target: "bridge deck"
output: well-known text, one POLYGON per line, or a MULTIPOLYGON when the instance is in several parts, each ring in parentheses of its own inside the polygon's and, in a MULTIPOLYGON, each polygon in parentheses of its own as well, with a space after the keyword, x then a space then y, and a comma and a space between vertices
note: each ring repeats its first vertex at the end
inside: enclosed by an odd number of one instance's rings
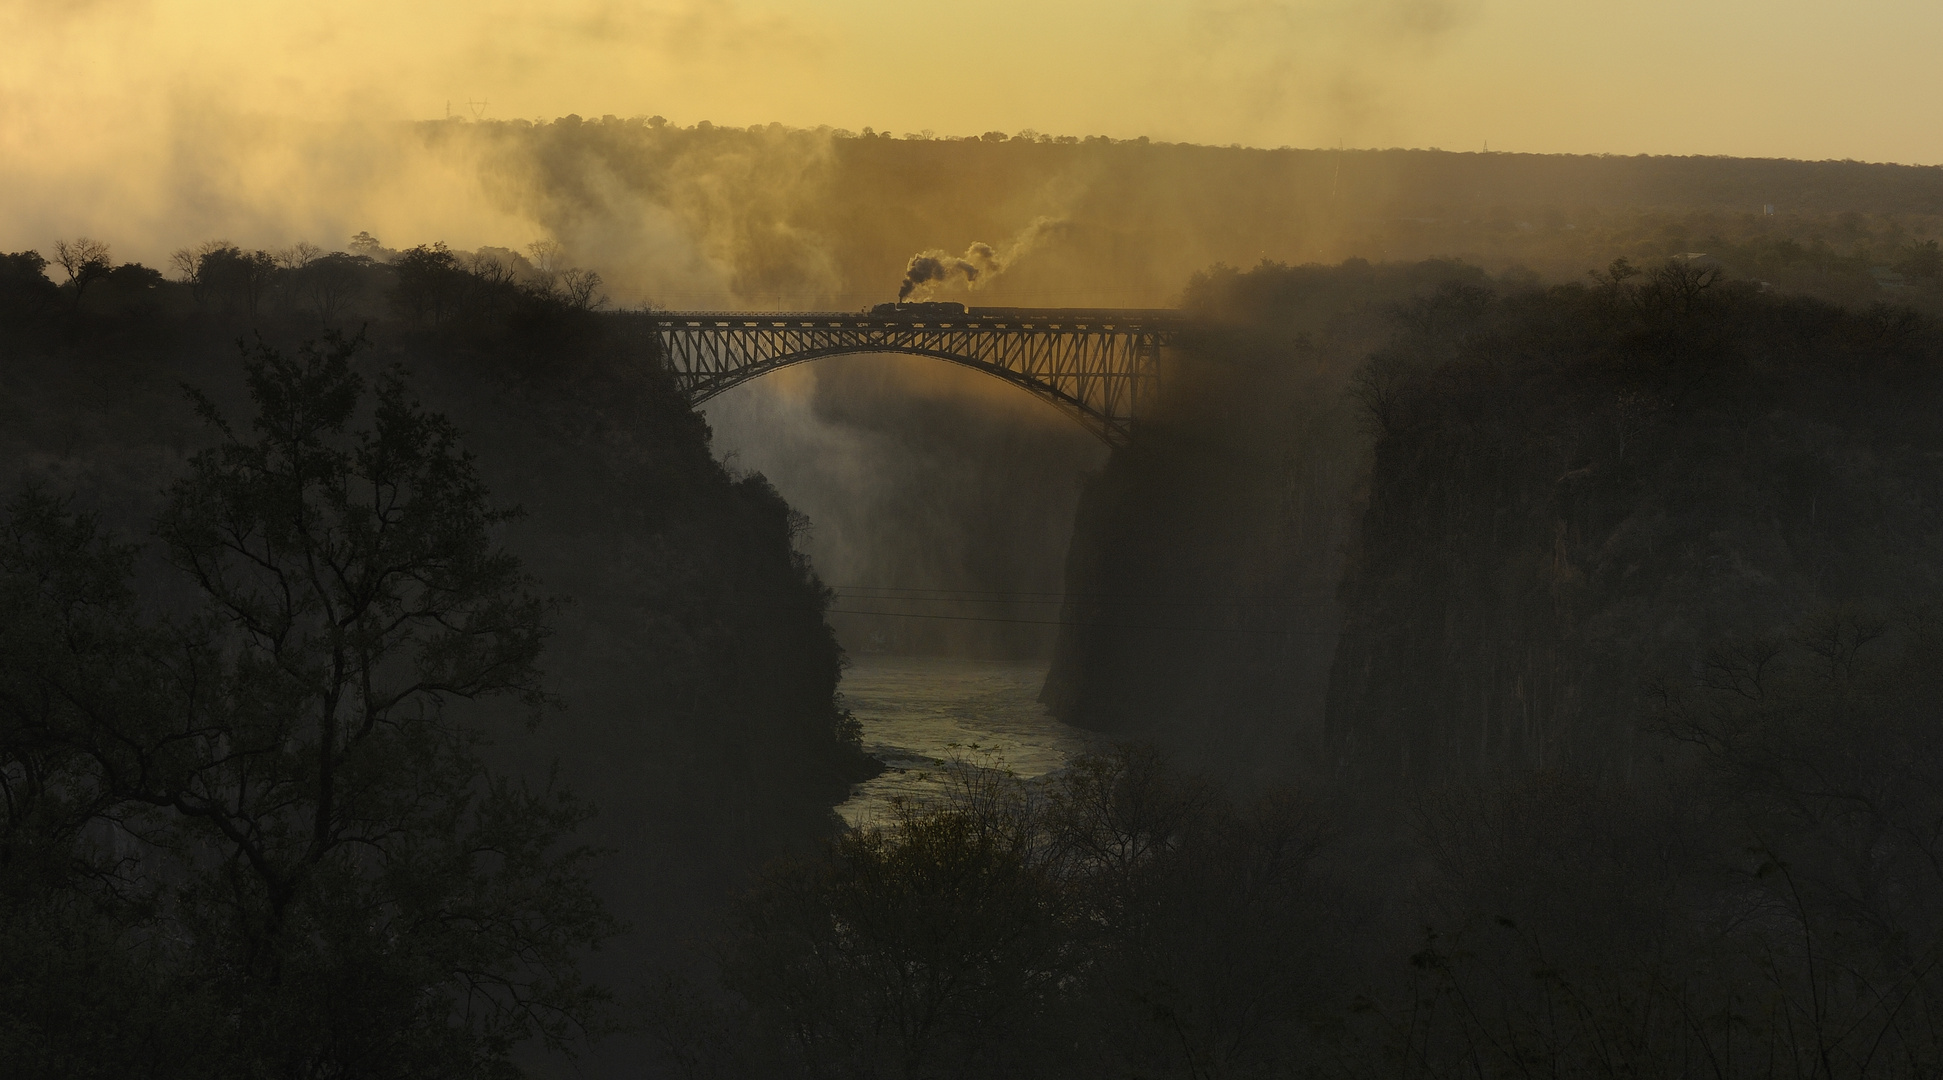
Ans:
POLYGON ((698 327, 747 328, 894 329, 920 328, 966 330, 1007 329, 1059 329, 1176 328, 1188 322, 1184 313, 1174 309, 1011 308, 973 307, 964 314, 944 316, 876 315, 865 312, 780 311, 776 312, 723 311, 651 311, 644 314, 653 321, 698 327))

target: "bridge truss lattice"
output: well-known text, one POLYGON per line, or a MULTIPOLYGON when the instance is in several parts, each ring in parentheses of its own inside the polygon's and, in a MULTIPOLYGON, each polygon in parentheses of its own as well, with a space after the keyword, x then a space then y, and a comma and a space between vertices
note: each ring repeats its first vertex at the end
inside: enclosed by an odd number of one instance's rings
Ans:
POLYGON ((964 315, 941 317, 844 313, 656 312, 651 315, 662 364, 696 405, 743 382, 794 364, 843 354, 901 354, 930 357, 982 371, 1043 397, 1113 447, 1130 443, 1143 405, 1150 404, 1158 382, 1160 349, 1173 343, 1181 325, 1178 313, 1166 311, 974 308, 964 315))

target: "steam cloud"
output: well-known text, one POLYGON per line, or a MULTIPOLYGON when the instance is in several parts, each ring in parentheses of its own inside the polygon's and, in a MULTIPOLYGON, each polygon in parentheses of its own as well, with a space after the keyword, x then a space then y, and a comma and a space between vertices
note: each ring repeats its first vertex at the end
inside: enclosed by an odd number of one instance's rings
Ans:
POLYGON ((1040 217, 1004 244, 1002 252, 985 242, 973 242, 962 255, 955 256, 941 249, 926 250, 910 257, 897 299, 904 302, 921 290, 927 295, 937 288, 962 280, 967 289, 977 289, 999 275, 1016 260, 1029 252, 1047 235, 1065 224, 1063 219, 1040 217))
POLYGON ((955 278, 962 278, 968 287, 976 287, 981 275, 1002 273, 1003 267, 994 248, 982 242, 974 242, 961 257, 954 257, 941 250, 933 250, 914 255, 910 260, 897 298, 901 301, 908 299, 914 291, 925 285, 948 282, 955 278))

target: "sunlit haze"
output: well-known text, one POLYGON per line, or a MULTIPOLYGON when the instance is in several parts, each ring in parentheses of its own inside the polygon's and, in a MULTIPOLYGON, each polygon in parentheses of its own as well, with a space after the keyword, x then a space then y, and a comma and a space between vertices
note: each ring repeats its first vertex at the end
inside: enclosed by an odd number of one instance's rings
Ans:
POLYGON ((1943 6, 1912 0, 1593 4, 1510 0, 1080 0, 927 6, 877 0, 509 3, 284 5, 187 0, 112 0, 67 4, 13 1, 0 6, 0 243, 24 247, 63 233, 113 234, 130 255, 155 259, 170 246, 219 233, 266 244, 363 228, 407 238, 514 244, 539 231, 519 213, 482 195, 464 155, 428 155, 387 122, 406 119, 664 115, 669 121, 967 135, 991 130, 1273 147, 1430 147, 1552 153, 1707 154, 1943 162, 1943 96, 1935 93, 1932 59, 1943 40, 1943 6))
POLYGON ((963 133, 997 129, 1258 145, 1494 146, 1519 151, 1710 154, 1932 162, 1943 160, 1943 107, 1931 63, 1943 39, 1943 6, 1915 0, 1591 4, 1550 0, 1000 0, 943 6, 881 0, 666 2, 257 4, 211 0, 110 0, 63 5, 15 0, 0 11, 9 153, 66 154, 119 119, 182 124, 208 110, 306 117, 438 117, 448 109, 499 117, 660 113, 678 122, 761 123, 963 133), (55 145, 17 141, 29 132, 55 145))

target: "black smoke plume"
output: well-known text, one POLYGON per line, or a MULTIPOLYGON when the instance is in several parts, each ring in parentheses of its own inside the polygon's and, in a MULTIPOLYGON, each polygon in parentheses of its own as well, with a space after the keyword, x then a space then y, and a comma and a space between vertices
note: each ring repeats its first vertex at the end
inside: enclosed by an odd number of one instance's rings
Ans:
POLYGON ((992 245, 975 241, 962 256, 954 256, 942 250, 931 250, 912 256, 898 294, 899 301, 906 300, 921 287, 935 283, 941 284, 960 278, 970 287, 975 287, 982 276, 990 276, 1002 272, 1004 267, 992 245))

